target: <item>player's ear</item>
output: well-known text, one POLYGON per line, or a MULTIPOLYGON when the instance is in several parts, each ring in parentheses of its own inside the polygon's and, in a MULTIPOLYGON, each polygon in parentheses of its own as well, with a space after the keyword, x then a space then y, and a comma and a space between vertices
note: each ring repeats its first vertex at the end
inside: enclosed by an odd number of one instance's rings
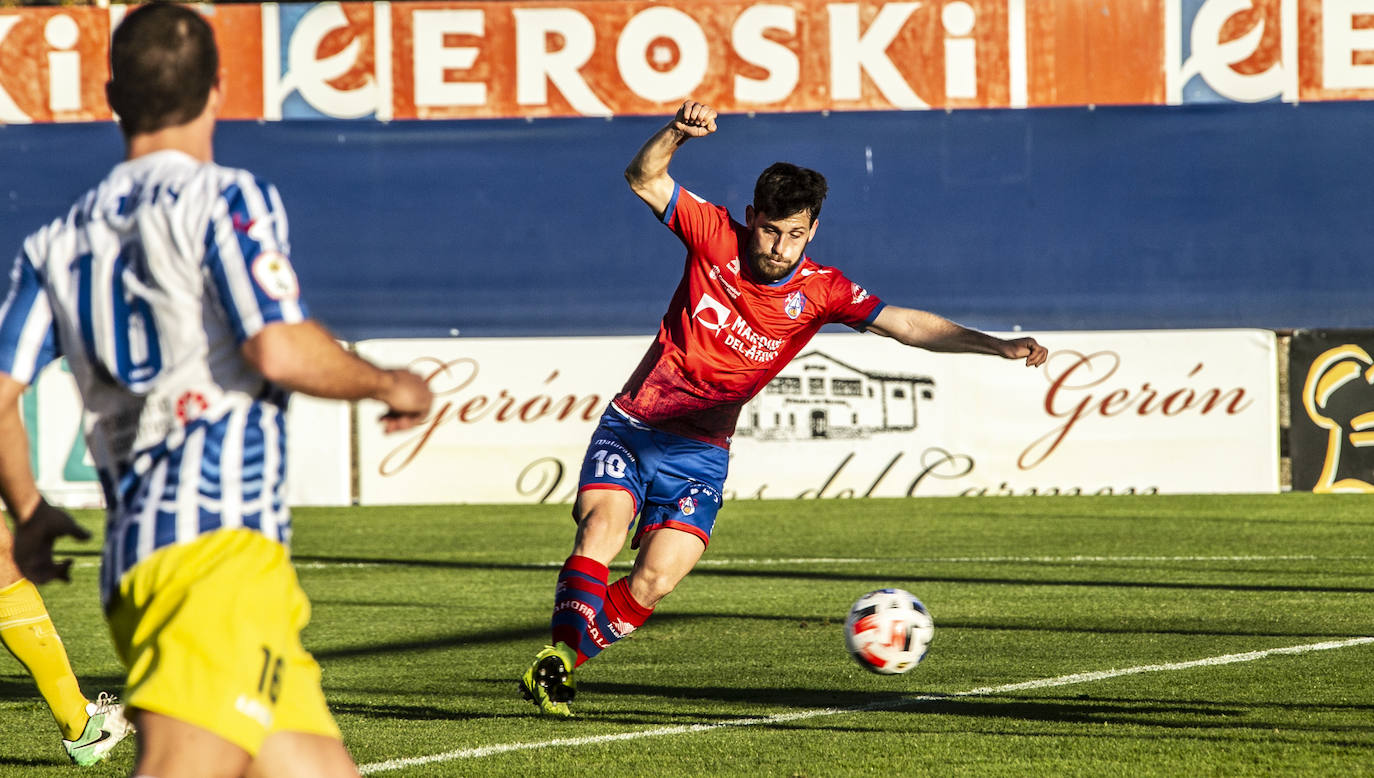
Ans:
POLYGON ((747 226, 752 229, 754 226, 756 212, 751 204, 746 205, 745 214, 746 219, 745 220, 747 226))
POLYGON ((215 83, 211 86, 207 102, 213 116, 218 117, 224 102, 224 89, 220 81, 216 79, 215 83))
POLYGON ((808 242, 814 240, 819 224, 819 218, 812 220, 808 238, 808 242))

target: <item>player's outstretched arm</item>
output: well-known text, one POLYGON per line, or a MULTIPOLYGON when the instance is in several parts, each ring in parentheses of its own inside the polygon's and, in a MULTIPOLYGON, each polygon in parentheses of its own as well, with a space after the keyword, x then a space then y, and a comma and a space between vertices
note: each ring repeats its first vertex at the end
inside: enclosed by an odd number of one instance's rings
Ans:
POLYGON ((246 341, 241 347, 244 358, 267 379, 282 387, 321 398, 346 400, 373 399, 388 405, 388 411, 381 420, 387 433, 417 426, 428 415, 433 397, 424 380, 410 371, 381 369, 343 348, 325 328, 312 320, 302 322, 269 324, 246 341))
MULTIPOLYGON (((7 559, 0 560, 0 589, 14 582, 16 572, 39 585, 55 579, 69 580, 70 559, 58 561, 53 558, 53 544, 59 537, 70 536, 82 540, 89 539, 90 533, 75 522, 69 514, 46 503, 38 491, 30 465, 28 440, 20 418, 19 399, 26 386, 5 373, 0 373, 0 496, 16 523, 12 549, 6 549, 7 559)), ((0 547, 8 546, 10 538, 2 520, 0 522, 0 547)))
POLYGON ((889 305, 882 309, 867 330, 891 338, 907 345, 937 352, 990 354, 1010 359, 1025 359, 1026 366, 1038 366, 1044 363, 1048 354, 1047 349, 1030 337, 1003 339, 975 330, 970 329, 935 314, 924 311, 889 305))
POLYGON ((676 183, 668 173, 669 164, 676 149, 690 138, 705 136, 716 131, 716 111, 706 105, 688 100, 684 103, 670 122, 654 134, 639 150, 625 171, 625 178, 632 189, 661 219, 671 200, 676 183))

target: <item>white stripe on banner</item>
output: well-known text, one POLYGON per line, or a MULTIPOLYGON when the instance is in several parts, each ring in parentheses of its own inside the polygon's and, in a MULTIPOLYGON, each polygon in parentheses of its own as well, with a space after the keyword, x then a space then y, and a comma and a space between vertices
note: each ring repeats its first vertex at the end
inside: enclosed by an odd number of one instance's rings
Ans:
POLYGON ((1374 643, 1374 636, 1269 649, 1166 664, 1145 665, 1130 668, 1073 674, 990 687, 984 687, 943 695, 922 695, 879 701, 865 706, 815 709, 705 724, 674 726, 597 736, 502 744, 458 750, 433 755, 396 759, 361 765, 360 772, 365 775, 440 762, 476 758, 517 751, 556 747, 574 747, 629 740, 706 732, 728 727, 763 726, 827 716, 900 708, 951 699, 1072 685, 1152 672, 1166 672, 1247 662, 1282 655, 1293 655, 1344 648, 1374 643))

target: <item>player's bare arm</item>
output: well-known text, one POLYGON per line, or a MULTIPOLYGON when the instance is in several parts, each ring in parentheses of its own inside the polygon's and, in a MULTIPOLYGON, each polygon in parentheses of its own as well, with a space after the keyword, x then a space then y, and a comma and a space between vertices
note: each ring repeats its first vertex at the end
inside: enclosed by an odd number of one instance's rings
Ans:
MULTIPOLYGON (((0 496, 15 522, 12 556, 19 573, 38 585, 56 579, 69 580, 70 559, 55 561, 52 554, 54 540, 69 535, 83 541, 91 536, 66 512, 48 505, 38 491, 30 465, 28 439, 20 418, 19 400, 26 386, 7 374, 0 373, 0 496)), ((6 559, 0 566, 0 588, 10 583, 2 573, 10 566, 6 559)))
POLYGON ((625 177, 631 188, 661 218, 669 204, 675 187, 675 182, 668 173, 669 164, 676 149, 690 138, 708 135, 716 131, 716 111, 707 105, 688 100, 681 106, 672 120, 652 136, 639 150, 625 171, 625 177))
POLYGON ((880 311, 873 323, 868 326, 868 331, 894 339, 906 345, 937 352, 990 354, 1009 359, 1025 359, 1026 365, 1034 367, 1044 363, 1048 354, 1047 349, 1030 337, 1003 339, 975 330, 970 329, 930 312, 889 305, 880 311))
POLYGON ((242 352, 246 360, 268 380, 285 388, 322 398, 343 400, 374 399, 386 404, 389 410, 381 419, 386 432, 403 430, 417 425, 428 415, 433 397, 424 380, 410 371, 381 369, 343 348, 323 326, 311 320, 297 323, 271 323, 243 344, 242 352))

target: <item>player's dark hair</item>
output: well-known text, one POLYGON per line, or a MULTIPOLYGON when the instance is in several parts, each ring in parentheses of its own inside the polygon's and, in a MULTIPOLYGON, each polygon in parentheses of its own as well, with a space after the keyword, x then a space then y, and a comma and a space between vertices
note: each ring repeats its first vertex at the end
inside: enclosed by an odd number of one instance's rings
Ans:
POLYGON ((131 11, 113 34, 110 58, 111 78, 107 86, 107 96, 125 134, 130 136, 188 123, 203 111, 211 89, 218 81, 219 56, 211 27, 199 13, 189 8, 167 2, 153 2, 131 11))
POLYGON ((823 201, 828 191, 826 179, 818 172, 786 162, 776 162, 763 171, 757 180, 754 192, 753 205, 755 210, 766 214, 771 218, 784 218, 803 211, 808 212, 813 223, 818 219, 823 201))

